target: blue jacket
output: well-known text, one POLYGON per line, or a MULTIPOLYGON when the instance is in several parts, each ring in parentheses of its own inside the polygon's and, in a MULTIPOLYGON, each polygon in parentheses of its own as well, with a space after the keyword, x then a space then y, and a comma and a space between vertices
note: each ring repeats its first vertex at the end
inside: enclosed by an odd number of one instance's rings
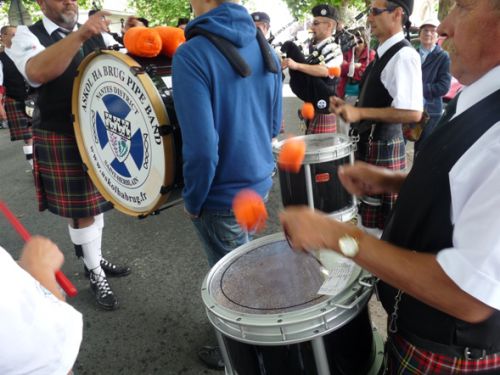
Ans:
MULTIPOLYGON (((238 191, 245 188, 251 188, 264 197, 272 186, 271 174, 274 166, 271 144, 271 140, 279 133, 282 115, 282 91, 281 74, 273 74, 267 70, 256 38, 256 29, 253 21, 245 8, 233 3, 224 3, 216 8, 196 18, 187 25, 186 32, 195 27, 202 28, 228 40, 237 47, 239 53, 251 68, 252 74, 245 78, 240 77, 226 59, 209 40, 202 36, 195 36, 177 49, 173 59, 173 89, 174 103, 181 130, 183 142, 183 170, 185 186, 183 195, 187 212, 198 215, 202 209, 222 209, 231 207, 233 198, 238 191)), ((279 62, 275 55, 277 67, 279 62)))
POLYGON ((442 97, 449 91, 451 82, 450 65, 450 59, 448 53, 442 49, 438 44, 434 49, 427 57, 422 65, 423 93, 424 97, 425 109, 431 116, 441 115, 443 107, 442 97))

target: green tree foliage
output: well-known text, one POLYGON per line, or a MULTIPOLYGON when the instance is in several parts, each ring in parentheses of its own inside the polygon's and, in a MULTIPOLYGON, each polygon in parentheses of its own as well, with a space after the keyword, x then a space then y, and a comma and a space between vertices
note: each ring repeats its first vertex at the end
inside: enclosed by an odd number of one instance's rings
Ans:
POLYGON ((366 8, 370 4, 370 0, 303 0, 284 0, 290 10, 291 14, 298 19, 302 19, 309 16, 311 10, 315 5, 328 3, 329 4, 336 7, 340 10, 341 15, 347 7, 357 7, 360 11, 366 8))
MULTIPOLYGON (((34 21, 35 22, 41 18, 41 11, 39 6, 35 0, 22 0, 22 2, 34 21)), ((78 4, 80 8, 90 9, 92 6, 92 0, 78 0, 78 4)), ((1 14, 7 14, 8 10, 10 6, 10 0, 7 0, 3 2, 0 1, 1 4, 0 9, 1 14)))
POLYGON ((190 6, 188 0, 129 0, 129 6, 133 8, 137 9, 137 15, 145 18, 149 20, 151 26, 157 25, 168 26, 176 26, 178 18, 183 17, 190 18, 190 6))
POLYGON ((446 16, 449 12, 454 3, 454 0, 440 0, 439 2, 439 6, 438 19, 442 21, 446 16))

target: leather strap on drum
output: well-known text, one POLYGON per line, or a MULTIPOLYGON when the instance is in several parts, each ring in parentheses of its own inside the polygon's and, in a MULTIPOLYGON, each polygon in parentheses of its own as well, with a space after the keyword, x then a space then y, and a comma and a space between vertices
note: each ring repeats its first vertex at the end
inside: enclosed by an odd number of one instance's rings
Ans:
MULTIPOLYGON (((203 36, 210 40, 214 45, 225 57, 238 74, 242 77, 246 77, 251 75, 251 68, 241 56, 235 46, 227 40, 204 29, 195 27, 188 30, 186 34, 186 41, 196 36, 203 36)), ((258 29, 257 34, 257 40, 259 44, 266 68, 271 72, 277 74, 279 70, 273 58, 272 52, 270 47, 262 33, 258 29)))

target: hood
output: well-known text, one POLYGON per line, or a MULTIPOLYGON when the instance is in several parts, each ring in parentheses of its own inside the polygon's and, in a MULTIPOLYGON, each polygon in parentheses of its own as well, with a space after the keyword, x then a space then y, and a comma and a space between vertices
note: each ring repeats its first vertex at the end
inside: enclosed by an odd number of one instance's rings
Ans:
POLYGON ((252 41, 256 39, 256 28, 254 23, 246 8, 240 5, 232 3, 224 3, 191 21, 186 28, 186 34, 193 28, 200 28, 208 31, 229 41, 239 48, 247 45, 252 41))

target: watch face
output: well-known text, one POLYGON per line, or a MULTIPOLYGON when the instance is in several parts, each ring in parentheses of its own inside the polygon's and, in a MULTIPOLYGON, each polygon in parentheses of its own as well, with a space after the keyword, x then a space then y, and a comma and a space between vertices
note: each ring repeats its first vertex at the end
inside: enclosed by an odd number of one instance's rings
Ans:
POLYGON ((359 249, 358 243, 357 242, 353 237, 346 235, 342 236, 339 240, 339 247, 343 255, 347 257, 353 257, 358 253, 359 249))

